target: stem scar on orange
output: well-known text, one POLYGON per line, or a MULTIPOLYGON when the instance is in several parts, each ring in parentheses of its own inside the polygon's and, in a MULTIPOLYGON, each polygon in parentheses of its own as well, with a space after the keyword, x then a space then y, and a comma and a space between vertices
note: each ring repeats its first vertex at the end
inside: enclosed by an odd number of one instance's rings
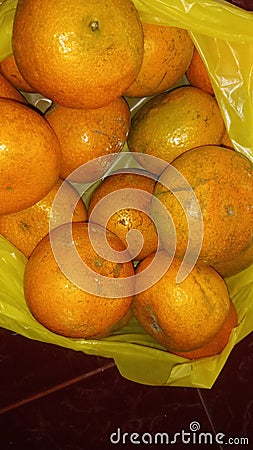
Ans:
POLYGON ((44 0, 38 3, 33 0, 23 0, 18 2, 14 19, 12 45, 17 65, 24 79, 38 92, 54 101, 65 106, 77 108, 94 108, 104 106, 123 94, 123 93, 134 80, 139 72, 143 56, 143 35, 142 28, 138 13, 134 6, 132 0, 108 0, 104 2, 96 0, 44 0))
MULTIPOLYGON (((156 228, 150 215, 150 206, 151 202, 150 197, 145 196, 145 191, 152 195, 155 181, 146 175, 145 171, 135 170, 133 171, 124 169, 124 172, 115 172, 103 179, 97 188, 93 191, 88 208, 88 217, 91 217, 93 210, 98 203, 104 199, 110 202, 110 206, 114 211, 110 218, 108 215, 108 208, 101 202, 100 212, 96 217, 96 221, 102 225, 107 221, 106 226, 110 231, 114 233, 128 246, 127 238, 128 234, 131 230, 137 230, 141 233, 143 240, 143 244, 139 253, 135 257, 136 260, 142 259, 157 249, 158 245, 158 238, 156 228), (132 190, 127 195, 132 195, 129 199, 129 207, 122 209, 122 202, 125 198, 121 191, 126 188, 132 190), (114 193, 118 194, 113 198, 108 195, 114 193), (134 208, 137 203, 138 200, 138 207, 134 208), (143 196, 141 191, 144 191, 143 196)), ((132 248, 127 248, 132 255, 131 250, 134 250, 134 242, 132 242, 132 248)))

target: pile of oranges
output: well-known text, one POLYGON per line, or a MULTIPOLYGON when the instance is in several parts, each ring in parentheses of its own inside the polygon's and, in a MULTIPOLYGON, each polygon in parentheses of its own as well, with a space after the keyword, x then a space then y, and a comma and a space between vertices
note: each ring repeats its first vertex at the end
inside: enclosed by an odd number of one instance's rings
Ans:
POLYGON ((179 28, 143 23, 132 0, 108 0, 105 4, 91 0, 87 3, 80 0, 46 0, 39 4, 31 0, 18 1, 14 22, 12 42, 13 54, 0 63, 0 233, 22 251, 27 258, 24 282, 24 291, 28 307, 35 318, 51 331, 72 338, 102 338, 121 328, 134 316, 143 328, 166 350, 190 359, 216 355, 223 350, 238 322, 237 312, 228 292, 225 277, 236 274, 253 262, 253 187, 252 162, 234 149, 229 138, 208 72, 187 31, 179 28), (38 93, 50 100, 53 104, 44 114, 29 103, 27 93, 38 93), (134 166, 114 171, 109 168, 123 149, 131 153, 134 166), (186 276, 179 283, 177 277, 190 244, 197 260, 191 265, 188 259, 186 276), (92 184, 88 202, 80 195, 79 186, 92 184), (131 117, 130 105, 144 96, 144 100, 131 117), (81 181, 79 168, 93 161, 92 170, 83 171, 81 181), (168 214, 174 224, 169 227, 168 214), (181 174, 179 178, 173 179, 175 173, 181 174), (199 251, 195 248, 201 239, 199 251))

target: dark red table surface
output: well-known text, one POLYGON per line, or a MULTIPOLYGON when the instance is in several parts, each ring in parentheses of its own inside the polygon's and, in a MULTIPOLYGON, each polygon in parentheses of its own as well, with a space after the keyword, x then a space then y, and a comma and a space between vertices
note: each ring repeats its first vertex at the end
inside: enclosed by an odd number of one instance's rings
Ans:
POLYGON ((90 356, 71 350, 30 340, 0 328, 0 450, 68 450, 130 448, 170 448, 183 449, 210 448, 219 450, 237 448, 253 449, 253 333, 238 344, 233 350, 218 379, 210 390, 206 389, 146 386, 127 380, 120 375, 112 360, 100 357, 90 356), (181 441, 174 444, 152 445, 131 443, 130 439, 146 440, 160 432, 166 433, 172 439, 174 434, 182 432, 189 433, 193 422, 200 428, 196 436, 201 432, 210 434, 207 442, 214 440, 217 433, 223 433, 223 444, 208 445, 186 444, 181 441), (234 439, 235 445, 227 443, 234 439))
POLYGON ((251 0, 227 0, 229 3, 234 4, 234 5, 249 11, 253 11, 253 1, 251 0))

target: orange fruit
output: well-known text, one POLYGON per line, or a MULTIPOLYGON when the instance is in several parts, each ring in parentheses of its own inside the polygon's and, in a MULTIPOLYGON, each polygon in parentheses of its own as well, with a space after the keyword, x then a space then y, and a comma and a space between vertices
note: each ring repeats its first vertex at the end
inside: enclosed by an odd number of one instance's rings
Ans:
MULTIPOLYGON (((182 86, 161 94, 151 99, 140 108, 133 117, 128 139, 128 146, 130 151, 151 155, 162 159, 168 163, 172 162, 177 156, 190 149, 198 146, 212 144, 217 145, 221 144, 225 129, 220 110, 216 101, 211 95, 197 88, 189 86, 182 86)), ((138 155, 138 161, 143 162, 138 155)), ((159 172, 159 164, 156 170, 159 172)))
POLYGON ((232 331, 238 324, 238 317, 236 309, 232 301, 230 303, 230 309, 228 315, 220 329, 214 337, 206 344, 198 349, 188 352, 177 352, 176 354, 185 358, 192 359, 198 359, 198 358, 214 356, 220 354, 224 349, 228 343, 232 331))
MULTIPOLYGON (((93 159, 121 151, 126 141, 130 125, 130 112, 129 107, 124 98, 120 97, 104 107, 89 110, 83 109, 74 109, 58 105, 47 112, 45 116, 57 135, 62 148, 62 155, 60 172, 61 178, 67 178, 74 170, 93 159)), ((85 173, 88 178, 82 181, 87 182, 93 181, 99 178, 103 175, 107 168, 100 165, 98 160, 98 167, 94 164, 92 172, 85 173)), ((80 181, 78 174, 76 180, 73 173, 72 181, 80 181)), ((109 164, 111 159, 108 159, 109 164)))
POLYGON ((94 108, 103 106, 111 102, 122 94, 135 79, 140 69, 143 56, 143 33, 139 16, 131 0, 109 0, 105 3, 94 0, 85 1, 79 0, 47 0, 39 4, 31 0, 23 0, 18 3, 14 19, 12 43, 14 56, 18 67, 25 80, 38 92, 54 101, 65 106, 77 108, 94 108))
POLYGON ((73 213, 72 221, 85 221, 87 218, 87 211, 84 204, 80 198, 76 190, 69 183, 65 182, 64 193, 64 202, 61 197, 57 202, 57 210, 52 206, 56 195, 64 180, 59 179, 47 195, 38 202, 30 207, 14 214, 4 215, 0 216, 0 233, 28 257, 36 246, 49 231, 49 224, 51 229, 55 228, 62 223, 69 222, 73 213), (59 214, 60 207, 60 216, 59 214))
POLYGON ((0 70, 1 72, 8 81, 17 89, 26 92, 33 92, 33 88, 28 84, 21 74, 16 64, 16 62, 13 54, 11 54, 5 59, 1 62, 0 63, 0 70))
POLYGON ((129 247, 129 253, 134 259, 139 260, 156 251, 158 243, 158 239, 155 225, 150 216, 150 211, 151 197, 145 196, 145 192, 152 194, 155 182, 143 172, 129 169, 129 173, 125 168, 123 173, 115 173, 106 177, 92 193, 88 209, 88 215, 90 218, 94 211, 94 207, 98 205, 98 202, 107 197, 107 205, 102 203, 96 214, 96 219, 91 220, 105 226, 112 232, 118 236, 126 246, 128 246, 127 237, 129 231, 137 230, 141 233, 143 240, 141 251, 136 253, 135 241, 129 247), (121 189, 131 189, 131 193, 120 193, 121 189), (116 197, 112 198, 108 195, 112 193, 117 193, 116 197), (128 207, 122 208, 123 202, 127 202, 128 207), (108 207, 112 208, 112 215, 109 215, 108 207), (139 190, 144 191, 143 195, 139 190))
POLYGON ((130 87, 125 91, 125 95, 131 97, 144 97, 158 94, 174 86, 184 75, 190 63, 194 47, 191 39, 187 31, 183 29, 175 27, 165 26, 157 24, 142 23, 144 38, 144 52, 142 64, 140 71, 137 77, 130 87))
POLYGON ((26 103, 26 101, 25 99, 18 90, 16 90, 12 84, 0 73, 0 98, 7 98, 12 99, 18 101, 22 103, 26 103))
MULTIPOLYGON (((185 152, 172 162, 172 166, 187 180, 197 200, 202 213, 203 223, 203 241, 198 260, 215 267, 228 261, 236 259, 239 261, 244 252, 252 245, 253 216, 252 212, 253 198, 253 189, 252 162, 240 153, 231 149, 217 146, 203 146, 185 152)), ((174 187, 180 194, 185 206, 182 207, 173 192, 172 182, 170 181, 171 191, 164 185, 170 174, 170 170, 166 169, 159 179, 153 194, 163 203, 172 215, 177 234, 177 246, 176 253, 178 257, 182 258, 186 250, 189 238, 188 227, 189 220, 195 220, 197 224, 200 219, 196 207, 191 200, 191 193, 179 186, 174 187)), ((161 238, 166 246, 170 244, 170 233, 164 228, 162 214, 158 221, 161 228, 161 238)), ((190 238, 191 245, 199 239, 199 228, 195 227, 197 231, 192 230, 190 238)), ((155 206, 153 212, 155 215, 155 206)))
MULTIPOLYGON (((192 351, 208 343, 218 332, 228 316, 230 305, 229 294, 224 280, 212 267, 203 265, 196 265, 182 282, 177 283, 176 278, 181 263, 179 259, 174 258, 169 268, 161 278, 150 287, 134 296, 132 307, 135 316, 143 328, 158 342, 170 351, 175 352, 192 351)), ((139 274, 148 267, 154 256, 150 255, 140 262, 136 269, 136 274, 139 274)), ((166 252, 162 250, 164 258, 166 258, 166 252)))
POLYGON ((209 74, 204 63, 199 54, 196 48, 194 48, 194 49, 191 61, 189 66, 187 70, 186 71, 186 76, 190 84, 207 92, 211 95, 214 95, 214 93, 209 74))
POLYGON ((60 144, 54 132, 46 120, 29 106, 13 100, 0 98, 0 165, 1 169, 0 186, 0 215, 13 213, 29 207, 45 196, 53 187, 59 176, 59 172, 61 153, 60 144))
POLYGON ((235 275, 240 272, 246 269, 251 265, 253 264, 253 241, 252 239, 247 248, 240 253, 240 254, 235 257, 233 257, 224 261, 219 262, 213 265, 216 270, 225 278, 225 277, 229 277, 235 275))
POLYGON ((233 144, 231 140, 227 131, 226 129, 224 135, 225 136, 223 136, 221 144, 222 146, 233 149, 233 144))
MULTIPOLYGON (((74 244, 83 263, 83 272, 81 276, 87 277, 85 268, 89 267, 93 272, 93 278, 88 280, 88 284, 95 282, 97 290, 97 295, 76 285, 63 274, 54 255, 50 239, 48 235, 40 242, 32 253, 26 266, 24 280, 24 290, 27 304, 31 312, 38 321, 51 331, 68 337, 83 338, 96 338, 112 333, 115 329, 122 326, 131 316, 130 308, 133 296, 124 297, 120 285, 120 279, 133 276, 134 272, 131 261, 123 263, 113 262, 102 258, 94 249, 89 237, 87 222, 74 222, 72 226, 72 237, 69 242, 66 237, 67 224, 56 228, 49 234, 61 251, 63 262, 75 270, 75 262, 72 258, 70 252, 74 244), (117 296, 105 297, 102 285, 97 276, 105 276, 106 280, 115 281, 115 293, 117 290, 117 296)), ((106 237, 111 247, 118 252, 126 249, 120 239, 106 230, 106 237)), ((93 229, 96 233, 96 239, 99 243, 104 237, 103 227, 93 224, 93 229)))

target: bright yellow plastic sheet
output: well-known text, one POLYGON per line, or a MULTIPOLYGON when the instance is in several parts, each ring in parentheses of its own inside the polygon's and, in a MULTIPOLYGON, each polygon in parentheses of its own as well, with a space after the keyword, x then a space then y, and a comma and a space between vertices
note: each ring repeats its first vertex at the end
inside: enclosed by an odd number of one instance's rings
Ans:
POLYGON ((223 367, 234 345, 250 333, 253 328, 253 304, 252 300, 253 286, 253 265, 239 275, 232 277, 228 282, 232 298, 238 312, 239 324, 233 331, 228 344, 224 351, 218 356, 192 361, 170 354, 148 336, 133 318, 126 327, 109 337, 99 340, 70 339, 52 333, 36 321, 30 313, 27 307, 23 291, 23 278, 26 262, 26 258, 5 239, 0 236, 0 326, 13 331, 28 338, 58 345, 90 354, 113 358, 121 374, 125 377, 133 381, 148 385, 181 386, 211 388, 223 367))
MULTIPOLYGON (((211 388, 218 376, 235 344, 253 331, 253 266, 227 281, 231 296, 238 312, 239 325, 233 332, 226 348, 219 356, 192 361, 187 360, 168 353, 145 333, 134 319, 125 327, 113 335, 102 340, 77 340, 59 336, 47 330, 32 317, 27 307, 23 292, 23 275, 26 262, 25 257, 0 235, 0 326, 11 330, 28 338, 56 344, 86 353, 114 358, 120 373, 127 378, 137 382, 150 385, 177 386, 185 386, 211 388)), ((236 148, 253 160, 253 104, 252 100, 253 34, 253 15, 223 1, 145 0, 133 0, 143 20, 185 28, 189 31, 209 71, 213 85, 227 128, 236 148)), ((11 53, 11 35, 13 19, 17 0, 0 0, 0 61, 11 53)))
POLYGON ((12 36, 12 29, 15 12, 16 7, 17 3, 17 0, 0 0, 0 62, 12 53, 12 46, 11 42, 12 36))

